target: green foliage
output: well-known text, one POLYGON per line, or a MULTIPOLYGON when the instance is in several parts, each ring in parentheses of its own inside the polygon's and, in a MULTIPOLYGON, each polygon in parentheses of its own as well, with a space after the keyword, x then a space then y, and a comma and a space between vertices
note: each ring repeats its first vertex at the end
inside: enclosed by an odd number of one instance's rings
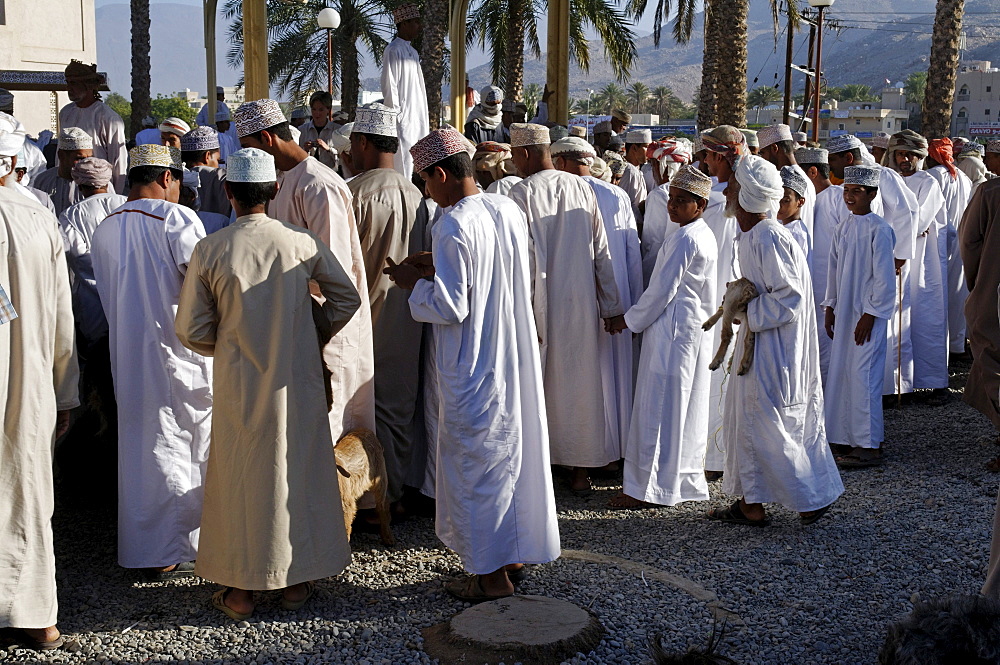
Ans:
POLYGON ((631 107, 635 113, 642 113, 646 111, 647 103, 651 95, 650 89, 643 83, 639 81, 633 81, 630 85, 627 91, 631 107))
POLYGON ((904 89, 907 103, 922 105, 924 99, 927 83, 928 73, 924 71, 918 71, 910 74, 906 79, 904 83, 904 89))
POLYGON ((159 121, 168 117, 176 117, 184 121, 190 126, 194 126, 197 113, 194 109, 190 107, 186 101, 181 98, 158 95, 155 99, 151 100, 150 107, 150 112, 152 117, 159 121))
POLYGON ((130 137, 131 109, 131 102, 119 93, 113 92, 103 99, 104 103, 119 115, 122 119, 125 125, 125 135, 130 137))
POLYGON ((835 99, 841 102, 869 102, 880 101, 881 97, 873 93, 870 87, 862 84, 850 84, 840 87, 831 87, 824 93, 824 97, 835 99))
POLYGON ((593 115, 605 115, 610 114, 613 109, 618 108, 624 109, 629 107, 630 103, 630 98, 627 92, 620 86, 615 83, 609 83, 602 89, 596 93, 591 104, 593 115))
POLYGON ((747 103, 748 107, 753 108, 761 108, 783 99, 783 93, 772 86, 760 86, 748 92, 747 103))
POLYGON ((524 102, 527 107, 527 117, 529 120, 537 114, 537 103, 541 100, 543 92, 543 85, 536 83, 529 83, 524 88, 524 102))

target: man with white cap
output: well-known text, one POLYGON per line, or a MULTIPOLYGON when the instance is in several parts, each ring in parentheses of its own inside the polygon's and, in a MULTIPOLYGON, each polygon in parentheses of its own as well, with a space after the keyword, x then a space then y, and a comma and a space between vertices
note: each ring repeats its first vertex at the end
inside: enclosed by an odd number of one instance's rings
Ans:
POLYGON ((65 127, 60 130, 57 158, 58 162, 57 166, 47 170, 31 183, 50 197, 58 215, 83 198, 72 181, 72 169, 75 163, 82 159, 93 156, 93 139, 80 128, 65 127))
POLYGON ((796 149, 800 148, 806 145, 808 141, 808 136, 806 132, 801 131, 797 131, 792 134, 794 140, 796 144, 796 149))
POLYGON ((880 447, 884 439, 882 391, 887 345, 887 324, 895 306, 894 233, 882 218, 871 211, 880 176, 878 166, 854 166, 845 168, 844 199, 852 214, 838 229, 830 254, 830 273, 824 301, 824 332, 832 341, 831 363, 825 392, 827 436, 832 447, 848 448, 838 461, 841 468, 858 468, 880 465, 882 460, 880 447))
POLYGON ((119 418, 118 563, 125 568, 141 569, 147 579, 158 581, 191 576, 197 553, 205 471, 210 437, 212 402, 212 362, 182 346, 174 331, 174 319, 181 288, 195 244, 206 234, 196 212, 177 204, 183 168, 179 149, 147 144, 130 150, 129 201, 101 222, 94 233, 91 252, 97 287, 108 323, 111 360, 119 418))
MULTIPOLYGON (((412 148, 414 167, 426 183, 427 190, 444 213, 432 228, 433 262, 419 256, 385 269, 400 288, 413 289, 408 302, 414 319, 433 324, 439 400, 440 426, 437 438, 435 492, 437 501, 435 527, 441 542, 458 553, 469 576, 448 583, 445 590, 460 599, 473 602, 513 595, 515 581, 525 578, 522 564, 539 564, 557 559, 561 552, 550 471, 542 372, 532 309, 531 241, 523 213, 505 196, 480 193, 474 180, 468 141, 453 128, 432 131, 412 148)), ((579 187, 590 188, 576 177, 579 187)))
POLYGON ((185 168, 196 173, 199 179, 200 211, 223 215, 228 217, 231 213, 231 206, 224 191, 225 169, 219 166, 221 136, 213 127, 199 126, 184 135, 181 139, 182 158, 185 168))
POLYGON ((464 130, 465 136, 475 145, 487 141, 509 143, 509 133, 502 123, 501 105, 505 95, 501 88, 492 85, 481 89, 481 102, 473 108, 468 117, 464 130))
POLYGON ((646 163, 646 149, 652 141, 651 130, 632 130, 625 135, 625 157, 627 165, 619 185, 628 194, 633 206, 637 221, 641 222, 647 194, 646 182, 639 168, 646 163))
POLYGON ((72 127, 80 128, 93 138, 93 156, 104 159, 112 164, 114 176, 112 181, 117 192, 124 192, 126 171, 128 167, 128 159, 124 123, 120 115, 101 101, 99 87, 104 83, 104 79, 97 71, 96 64, 88 65, 73 59, 64 71, 71 103, 61 109, 59 115, 59 126, 63 128, 72 127))
POLYGON ((808 241, 811 249, 814 223, 814 210, 816 198, 816 192, 812 183, 806 176, 805 172, 797 163, 795 156, 795 143, 789 126, 784 124, 777 124, 762 128, 757 134, 760 147, 760 155, 772 163, 780 170, 788 166, 801 176, 801 182, 805 184, 804 203, 800 211, 801 220, 808 234, 808 241))
MULTIPOLYGON (((628 197, 622 189, 593 176, 590 167, 596 157, 594 148, 582 138, 567 137, 552 144, 550 150, 557 170, 583 177, 594 190, 603 222, 620 302, 624 311, 637 302, 643 291, 642 260, 637 227, 628 197)), ((603 366, 612 368, 610 375, 602 371, 602 377, 605 382, 605 397, 606 419, 611 431, 616 433, 623 446, 628 439, 628 430, 632 412, 634 368, 638 353, 638 340, 630 335, 600 336, 599 345, 603 366)))
POLYGON ((182 119, 175 117, 167 117, 157 126, 160 132, 161 144, 172 148, 181 149, 181 137, 188 133, 191 129, 189 125, 182 119))
MULTIPOLYGON (((223 86, 216 86, 216 112, 225 111, 229 114, 230 110, 225 101, 225 91, 223 86)), ((201 126, 210 126, 214 123, 208 118, 209 104, 205 103, 200 109, 195 121, 196 125, 201 126)))
POLYGON ((398 264, 412 254, 423 250, 423 229, 415 226, 422 197, 419 190, 394 168, 394 157, 398 149, 396 110, 377 103, 357 108, 351 135, 352 164, 358 174, 348 184, 353 196, 352 204, 364 257, 372 323, 375 369, 375 408, 376 430, 385 457, 388 499, 395 503, 402 499, 404 474, 409 465, 415 436, 414 417, 418 400, 421 339, 422 325, 412 319, 407 302, 409 293, 395 286, 383 271, 389 260, 398 264))
POLYGON ((234 620, 247 620, 255 609, 253 590, 282 589, 282 609, 299 609, 314 592, 313 580, 336 576, 351 562, 326 409, 322 361, 316 335, 334 336, 352 317, 362 301, 352 282, 327 246, 311 232, 269 217, 265 207, 278 191, 273 157, 252 147, 232 154, 225 185, 237 214, 236 222, 199 242, 192 255, 177 308, 175 331, 181 342, 195 353, 215 359, 212 393, 217 397, 205 488, 202 533, 195 573, 226 587, 213 595, 213 605, 234 620), (310 284, 315 284, 325 300, 321 307, 310 297, 310 284))
POLYGON ((310 110, 301 106, 293 109, 290 114, 289 122, 292 127, 299 128, 301 132, 301 127, 309 120, 310 114, 310 110))
POLYGON ((386 47, 382 59, 381 89, 385 105, 398 108, 397 133, 400 143, 400 148, 395 157, 395 168, 407 179, 412 178, 413 160, 408 149, 429 132, 429 119, 426 90, 418 53, 410 43, 421 33, 422 27, 419 6, 408 2, 393 9, 393 16, 396 27, 396 36, 386 47))
POLYGON ((352 429, 363 428, 375 431, 374 369, 372 323, 364 258, 352 204, 352 194, 344 180, 334 171, 310 156, 292 139, 287 122, 276 100, 266 99, 243 103, 236 111, 237 132, 244 147, 255 147, 271 154, 279 171, 279 190, 267 211, 275 218, 313 231, 327 245, 350 276, 363 301, 349 323, 324 348, 324 358, 331 371, 334 400, 329 417, 334 442, 352 429))
POLYGON ((754 130, 744 129, 740 129, 740 132, 744 135, 749 154, 758 155, 760 152, 761 147, 758 132, 754 130))
POLYGON ((643 165, 643 170, 649 168, 653 178, 653 188, 648 190, 643 225, 641 248, 643 285, 648 283, 660 249, 667 236, 679 229, 678 225, 670 220, 669 211, 669 180, 691 157, 686 144, 673 140, 651 142, 647 148, 647 163, 643 165))
POLYGON ((709 518, 737 524, 765 526, 771 523, 762 504, 776 502, 799 514, 803 526, 821 518, 844 489, 825 435, 823 395, 819 369, 815 312, 806 257, 789 233, 773 216, 783 192, 781 177, 774 166, 759 156, 748 155, 739 160, 725 196, 742 230, 738 246, 741 275, 753 283, 759 295, 749 302, 735 341, 734 357, 742 359, 748 330, 755 332, 755 347, 751 366, 745 375, 730 374, 724 412, 726 471, 723 482, 724 493, 741 497, 729 507, 710 511, 709 518))
POLYGON ((871 153, 877 163, 881 163, 887 149, 891 135, 882 131, 878 131, 872 139, 872 144, 871 153))
POLYGON ((988 171, 992 175, 987 177, 993 178, 1000 174, 1000 140, 993 140, 988 142, 983 149, 983 161, 988 171))
POLYGON ((711 335, 702 329, 702 324, 716 309, 717 246, 714 235, 701 217, 711 191, 712 179, 690 166, 683 166, 668 185, 671 221, 679 227, 662 245, 646 291, 626 313, 618 328, 643 334, 643 347, 639 366, 634 405, 625 452, 623 492, 610 500, 610 507, 630 509, 652 505, 673 505, 685 501, 709 499, 709 492, 704 470, 707 436, 710 384, 709 362, 713 352, 711 335))
MULTIPOLYGON (((78 406, 78 369, 74 346, 74 330, 69 281, 63 247, 54 215, 37 203, 7 187, 0 188, 0 282, 10 298, 0 310, 0 393, 2 442, 0 456, 4 479, 0 486, 0 586, 4 590, 0 610, 0 629, 32 649, 45 650, 58 648, 64 641, 56 627, 58 608, 55 559, 51 523, 54 500, 52 453, 55 440, 67 432, 70 410, 78 406)), ((5 112, 0 118, 0 176, 13 181, 14 156, 21 150, 26 134, 5 112)))
POLYGON ((508 193, 526 214, 533 243, 533 304, 541 349, 552 463, 573 468, 572 489, 581 493, 590 491, 589 470, 621 460, 623 442, 616 421, 609 420, 608 413, 617 413, 610 356, 602 352, 602 318, 607 322, 623 315, 605 228, 594 189, 580 178, 554 169, 550 149, 548 128, 535 124, 515 124, 511 126, 512 153, 517 170, 526 177, 508 193))
POLYGON ((142 119, 142 125, 143 129, 136 133, 135 140, 135 145, 145 145, 162 144, 158 123, 150 116, 147 116, 142 119))

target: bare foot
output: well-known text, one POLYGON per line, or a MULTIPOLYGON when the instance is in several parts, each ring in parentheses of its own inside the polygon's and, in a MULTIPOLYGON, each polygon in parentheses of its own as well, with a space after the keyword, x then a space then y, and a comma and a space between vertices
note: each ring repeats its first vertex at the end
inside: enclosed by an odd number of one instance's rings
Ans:
POLYGON ((309 596, 308 583, 301 583, 285 588, 282 593, 283 598, 290 602, 297 603, 302 601, 309 596))
POLYGON ((479 575, 479 584, 484 593, 490 596, 495 596, 500 597, 510 595, 514 593, 514 587, 507 576, 505 568, 502 568, 497 571, 486 575, 479 575))
POLYGON ((746 503, 745 499, 741 498, 740 501, 740 509, 745 517, 750 520, 758 521, 765 519, 766 515, 763 505, 759 503, 751 504, 746 503))
POLYGON ((253 597, 253 591, 232 588, 223 598, 224 604, 231 609, 240 614, 249 614, 253 612, 255 608, 253 597))
POLYGON ((30 638, 39 642, 52 642, 56 640, 60 637, 60 632, 56 626, 51 626, 44 628, 36 629, 30 628, 22 629, 25 635, 26 635, 30 638))
POLYGON ((571 489, 574 491, 586 491, 592 489, 587 468, 579 467, 574 467, 572 471, 571 480, 571 489))

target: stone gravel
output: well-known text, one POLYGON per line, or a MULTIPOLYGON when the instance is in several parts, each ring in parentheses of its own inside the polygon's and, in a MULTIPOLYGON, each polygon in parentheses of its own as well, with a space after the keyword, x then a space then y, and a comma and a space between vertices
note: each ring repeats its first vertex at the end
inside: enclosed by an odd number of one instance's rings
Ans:
MULTIPOLYGON (((623 559, 643 567, 638 575, 611 563, 594 563, 568 558, 532 569, 520 592, 561 598, 589 608, 608 631, 597 650, 567 660, 574 665, 649 663, 648 640, 657 633, 669 647, 680 651, 707 641, 716 621, 706 601, 646 575, 645 570, 678 575, 715 594, 728 615, 721 652, 744 664, 874 664, 888 623, 909 611, 915 599, 976 593, 984 580, 998 477, 984 471, 983 461, 998 451, 980 439, 994 432, 986 419, 959 400, 968 365, 953 365, 953 401, 932 407, 921 400, 886 412, 886 463, 882 468, 844 472, 846 492, 824 520, 803 528, 794 513, 772 505, 773 527, 760 529, 707 522, 704 512, 731 499, 721 494, 721 483, 712 483, 712 502, 640 511, 609 511, 605 501, 620 488, 620 481, 603 481, 591 497, 577 498, 557 479, 557 501, 563 547, 623 559)), ((422 649, 421 629, 445 621, 465 607, 444 593, 441 582, 461 572, 459 558, 439 545, 430 519, 413 519, 394 528, 397 547, 384 549, 373 534, 354 534, 354 562, 340 577, 319 581, 317 595, 299 612, 281 610, 278 592, 261 594, 256 615, 249 621, 233 622, 211 608, 210 595, 218 587, 202 580, 147 584, 116 565, 114 509, 60 497, 54 518, 60 606, 60 627, 71 639, 66 649, 41 655, 14 647, 0 653, 0 662, 37 663, 313 664, 386 665, 435 662, 422 649)))

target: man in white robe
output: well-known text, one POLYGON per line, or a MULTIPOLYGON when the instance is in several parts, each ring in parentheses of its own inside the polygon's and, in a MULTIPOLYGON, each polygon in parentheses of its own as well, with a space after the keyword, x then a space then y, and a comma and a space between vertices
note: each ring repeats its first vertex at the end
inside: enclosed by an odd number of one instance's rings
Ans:
POLYGON ((712 510, 708 517, 730 523, 764 526, 770 523, 762 504, 776 502, 797 513, 805 526, 821 518, 844 489, 825 435, 824 404, 819 371, 816 324, 811 282, 804 254, 789 233, 772 215, 784 190, 777 169, 761 157, 749 155, 739 160, 726 197, 742 230, 738 246, 741 275, 754 283, 759 295, 748 303, 735 344, 734 358, 742 358, 748 329, 754 331, 756 339, 752 363, 746 375, 731 374, 725 405, 723 434, 726 441, 726 468, 723 491, 741 497, 728 508, 712 510))
POLYGON ((605 389, 604 372, 610 368, 602 349, 602 336, 606 335, 601 319, 610 320, 623 314, 603 220, 593 187, 579 178, 554 169, 549 149, 549 132, 543 125, 513 123, 511 127, 512 153, 518 171, 527 176, 508 193, 526 214, 532 243, 533 308, 541 351, 552 463, 573 467, 572 490, 585 493, 590 490, 589 470, 621 460, 623 442, 617 429, 612 429, 607 419, 607 401, 618 397, 605 389))
MULTIPOLYGON (((208 118, 208 114, 210 106, 207 103, 202 106, 197 115, 195 121, 197 126, 213 126, 215 123, 208 118)), ((225 101, 225 92, 223 86, 216 86, 216 111, 217 115, 221 111, 226 111, 228 114, 230 110, 225 101)))
POLYGON ((218 397, 212 419, 212 440, 206 479, 201 541, 196 574, 226 587, 213 596, 214 606, 235 620, 246 620, 254 611, 254 590, 282 589, 282 609, 299 609, 313 593, 313 580, 339 575, 350 561, 331 435, 327 426, 326 397, 318 335, 333 336, 348 322, 362 302, 350 279, 328 248, 313 233, 268 217, 264 208, 278 190, 273 158, 262 151, 249 149, 232 154, 226 187, 237 213, 237 221, 198 243, 192 255, 177 310, 176 334, 184 345, 199 354, 214 358, 213 394, 218 397), (309 283, 316 284, 325 301, 322 307, 313 305, 309 283))
POLYGON ((268 214, 275 218, 310 230, 326 243, 350 276, 363 301, 349 323, 324 348, 324 359, 332 373, 331 382, 334 388, 334 402, 329 414, 332 437, 335 442, 352 429, 363 428, 376 431, 372 323, 364 256, 352 206, 352 194, 343 179, 335 172, 307 154, 292 138, 288 124, 277 102, 269 99, 243 103, 236 112, 237 133, 243 146, 259 148, 272 155, 279 173, 279 192, 268 208, 268 214))
MULTIPOLYGON (((15 639, 36 650, 56 649, 64 642, 56 625, 58 610, 55 560, 51 522, 54 506, 52 459, 54 441, 68 429, 70 410, 79 405, 77 361, 74 350, 74 331, 68 276, 56 219, 49 211, 7 187, 0 187, 0 291, 0 401, 4 405, 0 457, 3 480, 0 486, 0 627, 13 630, 15 639)), ((0 120, 0 175, 12 177, 13 158, 21 148, 25 134, 6 114, 0 120)))
POLYGON ((950 354, 965 354, 966 333, 964 307, 968 294, 960 252, 958 246, 958 227, 972 194, 972 182, 967 175, 957 168, 954 161, 951 138, 928 140, 928 155, 925 166, 928 173, 936 178, 944 196, 947 225, 939 239, 939 247, 943 265, 945 300, 948 311, 948 336, 950 354))
POLYGON ((130 151, 130 200, 99 224, 93 235, 91 254, 98 290, 108 323, 111 357, 119 419, 118 561, 123 567, 143 569, 149 579, 160 580, 191 575, 197 553, 203 490, 211 427, 211 361, 182 346, 173 329, 178 299, 194 246, 206 233, 195 212, 177 204, 182 170, 180 151, 165 146, 143 145, 130 151))
POLYGON ((398 108, 397 129, 400 147, 395 159, 395 167, 407 180, 413 175, 413 159, 408 149, 429 132, 429 115, 425 85, 418 53, 410 43, 422 32, 422 24, 418 6, 414 4, 404 4, 394 10, 393 15, 397 32, 395 38, 387 45, 382 58, 381 88, 385 105, 398 108))
POLYGON ((56 166, 45 171, 33 181, 33 186, 46 194, 53 203, 57 216, 61 214, 72 205, 79 202, 83 197, 74 184, 71 172, 74 164, 80 160, 93 156, 93 142, 91 137, 81 129, 72 127, 64 127, 60 131, 56 166))
POLYGON ((647 195, 646 181, 639 168, 646 162, 646 150, 652 139, 651 130, 632 130, 625 135, 625 154, 626 166, 619 185, 628 194, 633 206, 636 219, 641 222, 647 195))
POLYGON ((805 202, 800 211, 801 220, 808 233, 810 251, 813 243, 814 225, 814 211, 816 199, 816 190, 803 169, 798 165, 795 155, 796 144, 789 126, 784 124, 777 124, 762 128, 757 133, 759 144, 759 154, 773 164, 780 170, 785 167, 789 167, 798 172, 805 181, 805 202))
POLYGON ((680 227, 671 221, 668 213, 669 181, 683 164, 690 162, 691 155, 685 144, 672 140, 652 142, 647 148, 647 163, 643 166, 649 166, 652 175, 654 186, 648 190, 643 221, 642 240, 641 244, 643 284, 648 282, 659 253, 660 248, 668 236, 680 227))
POLYGON ((512 578, 523 578, 523 563, 545 563, 559 558, 560 545, 549 465, 542 373, 531 302, 530 240, 524 214, 505 196, 480 193, 475 183, 467 139, 451 128, 435 131, 415 145, 411 154, 431 196, 446 212, 433 227, 433 264, 425 260, 390 267, 386 270, 401 288, 413 288, 408 304, 415 319, 433 324, 440 397, 440 429, 437 441, 436 488, 437 505, 436 532, 444 544, 457 552, 470 576, 457 579, 445 587, 454 596, 471 602, 512 595, 512 578))
POLYGON ((93 139, 93 156, 104 159, 113 165, 114 176, 113 181, 114 187, 119 193, 124 191, 126 171, 128 167, 128 157, 126 149, 126 139, 123 120, 117 113, 101 101, 98 89, 103 81, 97 71, 96 65, 86 65, 73 59, 65 71, 69 97, 72 101, 61 109, 59 115, 59 127, 77 127, 88 133, 93 139))
MULTIPOLYGON (((594 190, 603 221, 620 301, 623 309, 630 307, 639 299, 643 289, 640 243, 630 201, 624 191, 591 175, 590 166, 596 158, 594 148, 582 138, 568 137, 553 143, 550 150, 557 170, 583 177, 594 190)), ((600 340, 607 424, 623 444, 628 440, 628 430, 633 408, 633 380, 638 353, 637 339, 630 335, 602 336, 600 340)))

